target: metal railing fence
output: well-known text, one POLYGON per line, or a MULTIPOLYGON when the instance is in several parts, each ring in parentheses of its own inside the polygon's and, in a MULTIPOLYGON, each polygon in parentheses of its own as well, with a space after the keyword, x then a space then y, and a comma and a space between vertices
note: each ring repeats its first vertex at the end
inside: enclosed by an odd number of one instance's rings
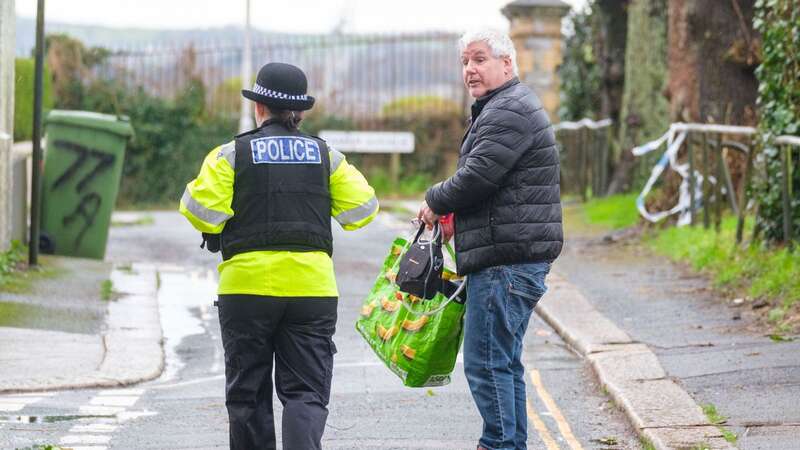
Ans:
MULTIPOLYGON (((764 167, 760 175, 769 179, 766 158, 757 158, 758 145, 754 141, 759 131, 753 127, 691 123, 674 123, 661 138, 633 149, 634 155, 640 156, 656 150, 666 143, 666 150, 659 161, 652 169, 650 178, 637 199, 637 207, 644 218, 654 223, 674 214, 680 214, 678 224, 696 224, 696 212, 702 208, 702 220, 704 228, 709 228, 713 219, 715 228, 719 229, 725 202, 737 217, 736 243, 742 243, 746 211, 752 203, 748 195, 758 163, 764 167), (645 204, 645 198, 652 189, 658 179, 668 167, 682 175, 678 203, 667 211, 649 212, 645 204), (731 165, 744 166, 736 180, 732 175, 731 165)), ((779 136, 772 141, 779 149, 781 161, 781 198, 783 237, 785 244, 793 241, 791 218, 792 173, 794 169, 793 152, 800 149, 800 136, 779 136)))
MULTIPOLYGON (((423 33, 419 34, 369 35, 277 35, 252 43, 254 71, 267 62, 278 61, 297 65, 305 71, 309 80, 308 93, 318 99, 315 108, 329 115, 361 122, 388 116, 449 113, 463 115, 468 99, 461 80, 457 48, 457 35, 446 33, 423 33)), ((129 90, 141 88, 150 95, 171 98, 187 87, 192 79, 200 79, 206 90, 206 106, 216 114, 238 118, 240 103, 242 46, 227 44, 189 44, 184 46, 164 46, 115 50, 91 72, 94 79, 115 81, 129 90)))

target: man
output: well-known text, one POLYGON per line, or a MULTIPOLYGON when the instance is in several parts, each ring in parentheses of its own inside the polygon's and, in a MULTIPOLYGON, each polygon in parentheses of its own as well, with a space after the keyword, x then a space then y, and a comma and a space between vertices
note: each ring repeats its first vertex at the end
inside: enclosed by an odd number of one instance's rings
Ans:
POLYGON ((535 94, 518 80, 514 47, 509 37, 501 33, 483 31, 465 34, 460 41, 463 81, 471 96, 477 100, 472 104, 470 124, 462 142, 457 171, 453 176, 429 189, 418 216, 430 226, 443 215, 453 212, 457 271, 468 276, 464 345, 464 368, 471 392, 484 423, 478 449, 497 450, 526 449, 527 423, 524 369, 521 360, 523 339, 533 308, 546 290, 545 279, 552 263, 561 252, 563 240, 559 180, 559 157, 553 131, 547 115, 535 94))
POLYGON ((367 225, 379 211, 374 191, 362 176, 342 155, 318 138, 298 131, 303 112, 312 108, 315 99, 307 94, 307 76, 298 68, 288 64, 270 63, 260 69, 253 90, 242 90, 242 95, 255 102, 256 128, 209 152, 196 179, 188 184, 180 204, 180 211, 216 250, 220 246, 223 260, 219 267, 219 313, 226 368, 226 401, 230 425, 230 448, 235 449, 276 449, 272 399, 273 392, 272 375, 274 362, 275 391, 283 405, 283 448, 287 450, 318 450, 327 418, 332 372, 338 292, 331 258, 332 248, 331 215, 348 231, 367 225))

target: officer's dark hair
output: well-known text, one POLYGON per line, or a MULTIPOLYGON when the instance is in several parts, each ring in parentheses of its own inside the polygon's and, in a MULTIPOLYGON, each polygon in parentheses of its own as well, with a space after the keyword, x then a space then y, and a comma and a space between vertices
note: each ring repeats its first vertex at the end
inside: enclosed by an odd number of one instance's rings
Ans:
POLYGON ((288 129, 294 131, 298 130, 300 122, 302 121, 302 118, 292 110, 274 108, 267 105, 265 105, 269 112, 271 117, 279 121, 288 129))

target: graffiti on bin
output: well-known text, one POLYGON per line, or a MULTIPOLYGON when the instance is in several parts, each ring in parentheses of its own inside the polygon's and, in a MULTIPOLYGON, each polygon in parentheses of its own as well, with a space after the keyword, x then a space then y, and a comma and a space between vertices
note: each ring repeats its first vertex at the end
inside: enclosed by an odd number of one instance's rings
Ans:
POLYGON ((80 200, 72 212, 62 218, 63 226, 70 227, 77 223, 81 218, 82 226, 75 239, 75 248, 79 248, 86 232, 93 225, 102 204, 102 197, 96 192, 91 191, 86 192, 89 185, 98 175, 111 169, 114 165, 117 156, 83 146, 75 143, 62 140, 56 140, 53 145, 76 154, 76 160, 60 175, 50 187, 52 191, 64 187, 77 177, 82 168, 89 164, 94 166, 76 182, 75 189, 80 196, 80 200))

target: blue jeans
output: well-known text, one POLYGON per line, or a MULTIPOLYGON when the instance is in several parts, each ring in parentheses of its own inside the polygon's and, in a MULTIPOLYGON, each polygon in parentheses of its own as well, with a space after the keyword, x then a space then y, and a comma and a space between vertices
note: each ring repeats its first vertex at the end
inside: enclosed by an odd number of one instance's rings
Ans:
POLYGON ((521 359, 523 339, 534 307, 546 290, 545 278, 551 267, 551 263, 529 263, 490 267, 469 275, 468 279, 463 352, 465 373, 472 395, 483 420, 483 432, 479 442, 481 446, 491 450, 518 450, 527 448, 527 420, 524 369, 521 359))

